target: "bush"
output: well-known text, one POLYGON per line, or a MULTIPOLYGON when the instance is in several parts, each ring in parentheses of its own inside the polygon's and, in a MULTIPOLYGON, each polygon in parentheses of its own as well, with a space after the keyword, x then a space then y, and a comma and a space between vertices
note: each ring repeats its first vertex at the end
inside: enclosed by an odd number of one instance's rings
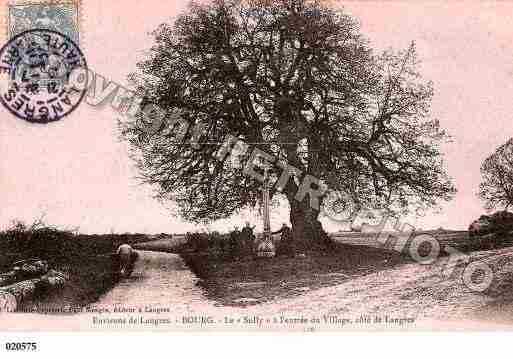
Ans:
POLYGON ((209 247, 210 238, 209 234, 205 233, 194 232, 194 233, 187 232, 186 237, 186 243, 189 248, 196 252, 207 250, 209 247))
POLYGON ((224 256, 234 258, 253 254, 254 248, 253 249, 254 243, 243 239, 240 232, 232 232, 228 234, 222 234, 216 231, 210 233, 188 232, 186 234, 186 243, 182 250, 185 250, 199 253, 200 252, 209 252, 215 255, 224 256))
POLYGON ((505 211, 499 211, 489 215, 484 215, 480 216, 477 220, 473 221, 469 227, 469 237, 480 236, 490 234, 506 235, 513 230, 513 213, 505 211))
POLYGON ((506 211, 500 211, 495 213, 490 216, 492 227, 494 228, 494 232, 498 233, 505 234, 513 230, 513 213, 506 211))

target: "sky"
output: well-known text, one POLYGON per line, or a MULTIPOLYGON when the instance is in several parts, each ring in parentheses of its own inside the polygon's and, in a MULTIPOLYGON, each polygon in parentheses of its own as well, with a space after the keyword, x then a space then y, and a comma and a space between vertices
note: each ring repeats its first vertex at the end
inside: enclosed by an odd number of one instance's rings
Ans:
MULTIPOLYGON (((429 212, 422 218, 406 218, 407 223, 419 228, 467 228, 470 222, 484 212, 482 203, 476 195, 481 178, 479 169, 483 160, 513 135, 513 2, 450 1, 380 2, 366 1, 332 2, 360 20, 362 32, 377 51, 389 48, 404 49, 414 40, 421 63, 420 70, 424 79, 433 81, 435 94, 432 105, 432 117, 437 118, 452 137, 452 142, 443 147, 446 168, 458 190, 457 195, 437 212, 429 212)), ((180 233, 201 228, 177 218, 169 208, 171 204, 162 204, 153 198, 151 189, 138 183, 136 170, 127 155, 127 145, 119 140, 116 124, 117 115, 109 107, 94 107, 83 102, 74 112, 57 122, 45 125, 29 123, 13 116, 0 105, 0 228, 5 228, 14 218, 29 222, 42 216, 48 223, 66 228, 77 228, 84 233, 136 232, 155 233, 180 233)), ((81 9, 80 46, 91 69, 120 84, 127 84, 127 75, 135 69, 135 64, 152 45, 150 32, 163 22, 172 22, 174 17, 188 6, 186 1, 83 0, 81 9)), ((224 230, 243 223, 247 219, 261 227, 261 218, 255 213, 246 212, 233 218, 211 224, 208 229, 224 230)), ((287 208, 272 209, 271 221, 273 229, 288 219, 287 208)), ((333 231, 341 228, 335 223, 323 221, 327 230, 333 231)), ((1 9, 5 9, 5 0, 1 0, 1 9)))

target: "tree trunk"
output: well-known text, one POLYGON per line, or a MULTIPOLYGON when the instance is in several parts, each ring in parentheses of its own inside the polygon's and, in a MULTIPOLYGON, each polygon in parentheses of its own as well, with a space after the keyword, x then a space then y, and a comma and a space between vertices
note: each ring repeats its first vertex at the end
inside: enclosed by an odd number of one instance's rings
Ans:
POLYGON ((0 276, 0 287, 12 284, 19 280, 18 272, 14 271, 9 271, 11 272, 1 273, 0 276))
POLYGON ((0 287, 12 284, 20 281, 37 277, 46 274, 48 271, 48 263, 45 261, 40 260, 30 263, 25 263, 20 266, 16 266, 9 272, 4 273, 0 273, 0 287))
POLYGON ((0 291, 0 314, 3 313, 11 313, 17 310, 17 301, 15 296, 8 292, 0 291))
POLYGON ((27 280, 16 283, 9 286, 3 287, 0 288, 0 291, 9 293, 15 297, 18 304, 26 300, 31 298, 34 294, 36 290, 37 286, 41 279, 30 279, 32 280, 27 280))
POLYGON ((0 287, 0 311, 14 311, 19 304, 34 296, 39 290, 49 290, 61 287, 65 284, 66 278, 63 273, 53 270, 49 270, 46 274, 38 278, 26 280, 7 286, 0 287), (15 305, 11 304, 13 303, 12 297, 15 299, 15 305))
POLYGON ((329 244, 329 239, 326 233, 323 229, 321 223, 318 219, 319 215, 319 211, 310 207, 308 197, 305 201, 301 202, 296 201, 295 199, 289 200, 290 208, 290 218, 296 250, 323 249, 329 244))

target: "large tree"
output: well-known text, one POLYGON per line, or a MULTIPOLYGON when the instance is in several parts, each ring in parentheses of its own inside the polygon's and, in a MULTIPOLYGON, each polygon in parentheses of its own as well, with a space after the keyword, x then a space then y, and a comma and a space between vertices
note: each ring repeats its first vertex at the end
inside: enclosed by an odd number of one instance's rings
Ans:
POLYGON ((509 206, 513 205, 513 137, 503 145, 496 149, 496 151, 485 160, 481 167, 481 172, 483 179, 480 185, 479 195, 481 199, 485 201, 486 208, 491 210, 496 208, 501 207, 507 210, 509 206))
MULTIPOLYGON (((295 197, 302 176, 309 174, 323 181, 333 191, 345 194, 361 207, 368 206, 405 209, 414 205, 433 206, 441 199, 448 200, 455 190, 443 167, 439 145, 447 137, 438 122, 428 117, 433 87, 420 79, 414 44, 404 51, 375 54, 360 33, 358 23, 345 13, 316 1, 296 0, 216 0, 208 4, 193 4, 172 24, 163 24, 154 32, 155 42, 146 60, 138 64, 139 71, 132 75, 138 91, 145 94, 145 100, 168 110, 179 110, 183 118, 193 125, 200 122, 207 124, 205 134, 195 147, 185 140, 176 142, 164 125, 146 141, 138 141, 135 135, 146 126, 144 121, 133 120, 124 124, 125 133, 132 144, 143 178, 155 186, 160 197, 175 200, 184 218, 191 220, 213 220, 227 217, 245 206, 255 206, 259 200, 262 184, 226 162, 218 162, 213 155, 225 135, 232 135, 251 144, 300 170, 302 175, 292 175, 282 191, 290 206, 290 218, 295 239, 315 238, 321 229, 318 219, 320 211, 310 206, 308 196, 298 203, 295 197)), ((279 166, 271 169, 272 179, 280 176, 279 166)), ((274 186, 271 196, 277 194, 274 186)))

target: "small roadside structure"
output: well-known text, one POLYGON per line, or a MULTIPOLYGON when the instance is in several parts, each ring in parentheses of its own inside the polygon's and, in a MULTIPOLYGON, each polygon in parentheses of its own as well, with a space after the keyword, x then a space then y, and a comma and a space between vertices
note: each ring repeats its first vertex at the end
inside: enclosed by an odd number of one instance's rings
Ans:
POLYGON ((506 211, 499 211, 489 215, 482 215, 476 220, 471 223, 469 227, 469 236, 476 236, 494 233, 505 234, 513 230, 513 213, 506 211))
POLYGON ((490 216, 484 215, 482 215, 476 220, 471 223, 468 229, 470 238, 471 237, 475 237, 476 236, 488 234, 491 232, 492 224, 490 216))
POLYGON ((479 241, 479 247, 488 247, 492 248, 503 242, 508 235, 513 234, 513 213, 506 211, 499 211, 489 215, 483 215, 471 223, 468 230, 469 236, 470 239, 479 241))

